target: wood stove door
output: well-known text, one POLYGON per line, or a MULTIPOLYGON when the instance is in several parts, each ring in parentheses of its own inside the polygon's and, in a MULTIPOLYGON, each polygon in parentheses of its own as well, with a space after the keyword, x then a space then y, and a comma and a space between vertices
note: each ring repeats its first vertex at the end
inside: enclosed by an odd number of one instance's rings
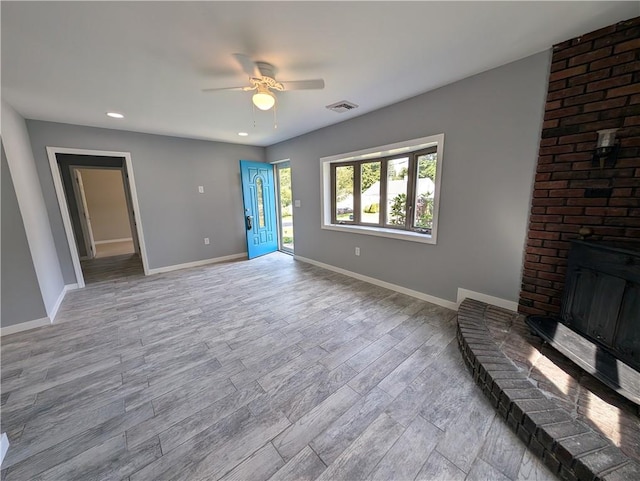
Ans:
POLYGON ((565 290, 565 296, 562 308, 563 308, 562 317, 565 323, 576 331, 585 335, 588 331, 588 320, 596 284, 597 277, 597 273, 589 269, 579 268, 569 270, 565 290))
POLYGON ((640 284, 629 282, 627 285, 621 307, 617 331, 614 344, 621 355, 621 358, 630 362, 637 367, 640 366, 640 330, 638 326, 640 311, 640 284))
POLYGON ((580 333, 609 347, 613 347, 616 328, 618 321, 619 308, 625 291, 626 281, 618 277, 584 268, 574 268, 570 273, 567 285, 567 295, 563 308, 563 317, 567 324, 580 333))

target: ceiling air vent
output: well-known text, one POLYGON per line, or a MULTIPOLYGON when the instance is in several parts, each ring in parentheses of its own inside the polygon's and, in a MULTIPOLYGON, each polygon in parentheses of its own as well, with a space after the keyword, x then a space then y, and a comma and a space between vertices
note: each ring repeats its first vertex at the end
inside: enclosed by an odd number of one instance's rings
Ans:
POLYGON ((344 100, 333 104, 329 105, 326 106, 326 108, 335 112, 339 113, 343 113, 354 109, 358 107, 359 106, 355 104, 344 100))

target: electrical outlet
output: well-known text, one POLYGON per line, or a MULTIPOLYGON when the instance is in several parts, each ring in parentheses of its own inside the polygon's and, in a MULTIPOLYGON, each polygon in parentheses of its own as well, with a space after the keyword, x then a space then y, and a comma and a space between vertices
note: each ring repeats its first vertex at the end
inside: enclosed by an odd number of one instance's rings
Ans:
POLYGON ((301 207, 301 201, 299 200, 294 200, 294 207, 298 208, 301 207))
POLYGON ((359 247, 355 247, 355 254, 356 256, 360 256, 360 249, 359 247))
POLYGON ((210 243, 210 239, 207 237, 204 238, 204 243, 205 245, 209 245, 210 243))
POLYGON ((198 192, 201 194, 205 193, 204 192, 204 186, 198 186, 198 192))

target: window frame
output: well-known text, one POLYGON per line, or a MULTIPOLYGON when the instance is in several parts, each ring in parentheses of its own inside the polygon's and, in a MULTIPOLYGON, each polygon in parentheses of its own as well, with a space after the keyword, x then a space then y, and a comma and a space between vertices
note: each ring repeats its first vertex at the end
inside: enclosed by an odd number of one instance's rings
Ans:
POLYGON ((322 229, 333 230, 378 236, 395 238, 424 243, 435 244, 437 240, 437 229, 441 178, 444 148, 444 133, 408 141, 342 154, 321 158, 321 185, 322 229), (437 152, 436 165, 436 177, 434 181, 434 200, 432 225, 431 230, 414 226, 414 221, 418 175, 418 157, 437 152), (387 166, 390 161, 408 156, 408 174, 406 216, 404 225, 387 224, 387 166), (361 222, 361 165, 380 161, 380 182, 379 223, 361 222), (336 195, 336 168, 350 165, 354 166, 353 221, 337 220, 336 195))

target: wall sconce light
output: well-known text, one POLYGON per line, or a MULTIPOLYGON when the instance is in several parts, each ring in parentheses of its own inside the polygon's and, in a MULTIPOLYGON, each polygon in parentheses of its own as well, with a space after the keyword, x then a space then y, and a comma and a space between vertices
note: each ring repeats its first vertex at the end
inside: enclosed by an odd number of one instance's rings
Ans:
POLYGON ((598 138, 593 158, 593 164, 598 165, 602 170, 605 166, 610 168, 614 167, 618 156, 619 148, 619 142, 616 142, 616 132, 620 129, 606 129, 597 131, 598 135, 598 138))

